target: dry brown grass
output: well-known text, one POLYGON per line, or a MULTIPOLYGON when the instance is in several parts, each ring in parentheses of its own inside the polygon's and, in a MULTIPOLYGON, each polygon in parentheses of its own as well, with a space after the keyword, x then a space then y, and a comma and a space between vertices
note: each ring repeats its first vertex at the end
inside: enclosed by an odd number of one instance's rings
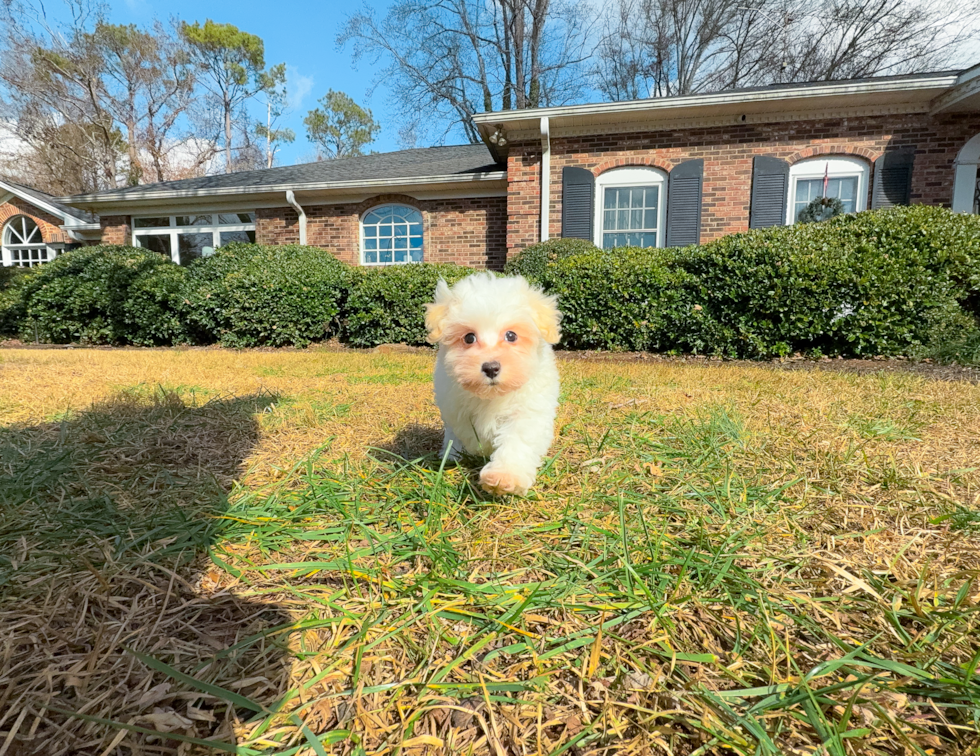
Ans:
POLYGON ((0 753, 171 753, 203 748, 191 741, 210 737, 239 752, 382 754, 915 753, 974 752, 977 748, 980 575, 980 386, 911 375, 784 372, 766 366, 563 362, 564 395, 554 459, 528 500, 488 501, 469 488, 466 469, 439 471, 438 461, 402 462, 438 450, 438 415, 431 401, 429 355, 322 352, 4 350, 0 352, 0 634, 0 753))

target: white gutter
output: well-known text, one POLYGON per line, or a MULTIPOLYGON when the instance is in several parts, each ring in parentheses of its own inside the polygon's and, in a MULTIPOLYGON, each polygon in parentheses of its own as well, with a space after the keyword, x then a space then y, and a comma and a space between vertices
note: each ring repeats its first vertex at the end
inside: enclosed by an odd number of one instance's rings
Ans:
POLYGON ((477 124, 497 124, 543 117, 593 116, 620 113, 666 110, 684 107, 707 107, 725 104, 747 104, 757 102, 778 101, 794 98, 818 98, 834 96, 918 91, 923 90, 947 89, 955 85, 961 76, 957 73, 880 82, 836 83, 817 85, 782 87, 752 91, 739 90, 700 95, 677 96, 611 103, 604 103, 482 113, 474 114, 471 118, 477 124))
POLYGON ((541 145, 542 143, 540 205, 540 241, 544 242, 549 239, 550 206, 550 133, 549 118, 545 116, 540 119, 541 145))
POLYGON ((306 214, 302 206, 298 203, 292 190, 287 190, 285 195, 287 203, 291 206, 298 212, 299 220, 299 243, 303 246, 307 245, 307 219, 306 214))
MULTIPOLYGON (((64 197, 57 201, 73 205, 100 203, 125 203, 141 200, 174 199, 231 196, 283 192, 283 184, 193 189, 180 190, 176 189, 137 191, 122 193, 101 193, 64 197)), ((423 177, 413 177, 307 183, 293 187, 304 192, 372 188, 382 188, 454 184, 472 184, 506 180, 506 170, 493 172, 423 177)))

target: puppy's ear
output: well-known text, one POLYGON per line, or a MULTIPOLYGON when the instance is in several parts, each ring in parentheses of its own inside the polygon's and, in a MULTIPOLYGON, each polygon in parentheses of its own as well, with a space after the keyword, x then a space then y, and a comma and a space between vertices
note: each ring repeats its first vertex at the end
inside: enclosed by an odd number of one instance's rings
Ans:
POLYGON ((543 339, 550 344, 557 344, 562 336, 560 326, 561 314, 557 306, 557 297, 545 294, 537 288, 528 286, 528 297, 530 302, 533 320, 543 339))
POLYGON ((437 284, 433 303, 426 303, 425 325, 428 332, 427 339, 429 343, 436 344, 442 336, 452 296, 449 285, 441 278, 437 284))

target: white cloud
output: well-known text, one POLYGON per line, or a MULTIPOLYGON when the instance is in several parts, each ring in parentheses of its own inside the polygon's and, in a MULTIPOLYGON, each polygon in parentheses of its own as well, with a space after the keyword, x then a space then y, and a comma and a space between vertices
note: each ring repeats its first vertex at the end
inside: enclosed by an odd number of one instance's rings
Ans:
POLYGON ((296 67, 289 64, 286 65, 287 74, 287 90, 288 100, 287 104, 289 108, 295 110, 300 108, 305 98, 309 95, 313 88, 314 82, 313 77, 302 75, 296 67))

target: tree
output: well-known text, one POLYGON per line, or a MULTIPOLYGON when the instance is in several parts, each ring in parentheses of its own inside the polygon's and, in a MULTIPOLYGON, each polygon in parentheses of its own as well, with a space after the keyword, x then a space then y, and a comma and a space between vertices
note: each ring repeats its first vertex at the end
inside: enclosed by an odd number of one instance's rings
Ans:
POLYGON ((338 45, 352 43, 355 60, 366 57, 386 63, 378 79, 391 88, 404 121, 422 131, 424 123, 439 122, 461 129, 472 143, 481 138, 469 117, 477 112, 518 109, 579 101, 587 91, 581 64, 587 59, 588 6, 579 0, 396 0, 381 21, 368 7, 350 16, 338 38, 338 45))
MULTIPOLYGON (((242 31, 230 24, 218 24, 209 19, 203 25, 184 23, 181 28, 183 36, 189 46, 191 56, 200 68, 201 83, 208 92, 220 116, 226 172, 232 172, 236 167, 232 156, 233 146, 234 120, 242 113, 245 103, 257 94, 279 83, 272 72, 265 72, 264 43, 260 37, 242 31)), ((273 70, 279 69, 284 82, 285 67, 276 66, 273 70)))
POLYGON ((980 9, 978 0, 706 0, 621 0, 608 8, 593 72, 597 88, 609 99, 670 96, 772 83, 843 79, 937 69, 955 62, 963 45, 975 31, 975 18, 980 9))
POLYGON ((310 111, 304 119, 308 140, 317 146, 318 159, 350 157, 363 154, 362 148, 373 141, 380 127, 374 120, 370 110, 362 108, 347 94, 329 89, 327 94, 319 100, 320 107, 310 111))
POLYGON ((281 143, 292 143, 295 139, 295 133, 289 128, 276 128, 277 122, 286 112, 288 98, 287 93, 285 71, 285 64, 283 63, 272 67, 265 77, 263 88, 266 98, 267 119, 265 124, 258 123, 256 127, 256 135, 266 140, 266 168, 273 167, 275 155, 281 143))

